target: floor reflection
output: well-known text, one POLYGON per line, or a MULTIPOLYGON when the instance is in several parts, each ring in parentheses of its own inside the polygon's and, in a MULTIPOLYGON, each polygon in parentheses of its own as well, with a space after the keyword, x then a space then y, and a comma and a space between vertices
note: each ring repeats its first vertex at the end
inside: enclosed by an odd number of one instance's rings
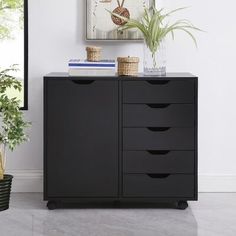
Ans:
POLYGON ((0 223, 0 236, 196 236, 236 236, 236 226, 235 222, 236 216, 236 194, 232 193, 225 193, 217 194, 199 194, 199 202, 190 202, 190 207, 184 211, 173 209, 169 206, 148 206, 148 204, 136 206, 123 205, 119 206, 99 205, 95 206, 78 205, 76 209, 60 209, 53 211, 47 210, 46 204, 43 200, 42 194, 13 194, 12 196, 10 209, 0 213, 1 218, 0 223))
POLYGON ((46 217, 42 219, 43 235, 52 236, 65 236, 69 235, 73 236, 82 235, 110 236, 117 235, 127 236, 132 235, 139 236, 158 236, 156 235, 165 236, 196 236, 198 235, 196 218, 194 218, 191 207, 184 211, 173 209, 173 206, 168 204, 122 204, 114 207, 112 204, 82 204, 80 205, 76 205, 77 209, 68 209, 70 206, 66 209, 62 209, 54 211, 49 211, 46 217))
POLYGON ((18 194, 12 197, 11 210, 1 213, 4 220, 0 221, 1 236, 75 236, 145 236, 194 236, 198 235, 197 228, 197 223, 190 208, 184 211, 172 209, 170 205, 136 204, 123 204, 117 206, 106 204, 85 205, 87 204, 77 205, 77 209, 59 209, 52 211, 46 210, 46 205, 42 200, 42 194, 18 194))

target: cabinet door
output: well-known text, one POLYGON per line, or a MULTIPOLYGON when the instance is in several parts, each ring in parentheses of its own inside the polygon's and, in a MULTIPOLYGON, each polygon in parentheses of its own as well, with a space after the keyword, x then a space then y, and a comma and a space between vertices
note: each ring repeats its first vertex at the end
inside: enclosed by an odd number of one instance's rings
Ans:
POLYGON ((118 193, 118 81, 98 81, 49 79, 46 83, 45 116, 45 144, 46 156, 45 160, 46 178, 46 184, 45 189, 47 197, 115 197, 118 193))

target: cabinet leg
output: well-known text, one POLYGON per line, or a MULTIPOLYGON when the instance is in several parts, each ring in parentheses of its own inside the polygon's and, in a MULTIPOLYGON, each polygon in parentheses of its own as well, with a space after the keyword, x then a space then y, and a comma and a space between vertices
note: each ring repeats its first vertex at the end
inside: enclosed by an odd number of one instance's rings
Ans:
POLYGON ((175 207, 176 205, 176 209, 183 210, 187 209, 188 208, 188 204, 187 201, 178 201, 177 203, 176 201, 175 207))
POLYGON ((48 209, 51 210, 55 210, 57 207, 57 202, 55 201, 48 201, 47 206, 48 209))

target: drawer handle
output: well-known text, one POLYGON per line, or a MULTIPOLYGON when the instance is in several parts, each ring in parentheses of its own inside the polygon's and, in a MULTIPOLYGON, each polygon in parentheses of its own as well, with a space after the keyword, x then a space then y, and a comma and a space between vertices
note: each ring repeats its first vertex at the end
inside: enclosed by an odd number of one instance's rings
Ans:
POLYGON ((166 155, 171 152, 168 150, 147 150, 148 153, 152 155, 166 155))
POLYGON ((169 174, 145 174, 151 178, 158 179, 165 179, 169 177, 171 175, 169 174))
POLYGON ((91 84, 95 82, 95 80, 71 80, 73 83, 81 85, 87 85, 91 84))
POLYGON ((170 106, 170 104, 146 104, 148 107, 153 108, 157 108, 161 109, 166 108, 170 106))
POLYGON ((154 85, 165 85, 169 83, 171 81, 169 80, 147 80, 148 83, 154 85))
POLYGON ((169 127, 147 127, 147 129, 153 132, 164 132, 169 130, 171 128, 169 127))

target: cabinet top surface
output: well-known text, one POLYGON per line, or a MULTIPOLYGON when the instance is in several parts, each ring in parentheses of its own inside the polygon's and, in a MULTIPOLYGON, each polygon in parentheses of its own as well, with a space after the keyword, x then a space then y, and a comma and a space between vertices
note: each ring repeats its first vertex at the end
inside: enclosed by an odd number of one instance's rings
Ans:
POLYGON ((167 73, 167 75, 165 76, 149 76, 141 74, 135 77, 127 76, 120 76, 116 75, 112 76, 69 76, 69 74, 68 73, 60 72, 53 72, 48 74, 43 77, 47 79, 49 78, 66 79, 70 79, 74 80, 78 79, 81 80, 85 79, 100 80, 115 80, 113 79, 125 81, 128 80, 148 80, 167 79, 197 79, 197 76, 195 76, 190 73, 167 73))

